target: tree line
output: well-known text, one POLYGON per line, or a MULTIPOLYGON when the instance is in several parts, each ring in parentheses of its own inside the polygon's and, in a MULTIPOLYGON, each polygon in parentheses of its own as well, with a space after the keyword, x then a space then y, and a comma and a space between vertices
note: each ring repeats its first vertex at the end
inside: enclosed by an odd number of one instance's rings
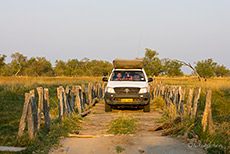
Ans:
MULTIPOLYGON (((96 60, 91 60, 87 58, 84 58, 80 60, 76 59, 69 59, 68 61, 58 60, 55 61, 55 66, 53 67, 50 61, 43 57, 33 57, 29 58, 18 52, 11 54, 12 61, 8 63, 5 63, 6 55, 0 55, 0 76, 98 76, 109 75, 114 66, 108 61, 96 60)), ((161 75, 174 76, 182 76, 184 75, 181 69, 183 65, 182 61, 175 60, 171 60, 167 58, 161 59, 157 56, 160 54, 153 50, 146 48, 145 55, 143 58, 144 62, 144 69, 148 75, 157 76, 161 75)), ((194 69, 201 77, 206 78, 217 76, 230 76, 230 70, 223 65, 219 65, 211 59, 206 59, 208 60, 204 60, 196 62, 194 69)))

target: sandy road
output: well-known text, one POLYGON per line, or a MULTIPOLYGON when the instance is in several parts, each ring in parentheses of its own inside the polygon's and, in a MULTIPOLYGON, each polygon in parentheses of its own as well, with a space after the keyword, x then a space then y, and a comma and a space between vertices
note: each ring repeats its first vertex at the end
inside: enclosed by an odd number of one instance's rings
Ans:
POLYGON ((100 137, 86 138, 65 138, 60 140, 60 147, 51 150, 50 154, 64 153, 69 154, 117 154, 116 148, 120 147, 124 149, 121 154, 142 154, 140 153, 149 154, 195 154, 206 153, 202 149, 196 148, 190 148, 187 144, 180 141, 174 138, 160 136, 160 132, 154 132, 150 130, 157 126, 157 120, 163 115, 159 111, 152 109, 150 113, 145 113, 141 110, 115 110, 109 113, 104 112, 104 104, 98 103, 92 110, 90 115, 86 116, 80 126, 82 127, 79 131, 81 135, 89 135, 98 136, 100 137), (132 117, 138 119, 138 124, 139 126, 135 135, 120 135, 110 136, 106 133, 108 124, 111 120, 123 115, 132 117))

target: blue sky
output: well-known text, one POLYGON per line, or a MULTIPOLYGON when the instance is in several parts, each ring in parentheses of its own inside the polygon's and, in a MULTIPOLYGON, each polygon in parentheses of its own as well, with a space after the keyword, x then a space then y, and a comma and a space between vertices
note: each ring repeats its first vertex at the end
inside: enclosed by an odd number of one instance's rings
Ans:
MULTIPOLYGON (((192 63, 209 58, 213 58, 218 64, 223 64, 229 68, 230 64, 230 0, 164 0, 160 1, 148 0, 118 0, 114 1, 104 0, 86 0, 82 1, 76 0, 41 0, 37 1, 33 0, 8 0, 6 1, 0 0, 0 54, 5 54, 8 56, 7 61, 10 62, 10 55, 17 51, 29 57, 44 56, 54 64, 56 59, 66 60, 75 58, 80 59, 87 57, 91 59, 97 59, 111 61, 115 58, 129 58, 144 57, 145 48, 150 48, 156 50, 161 58, 179 59, 192 63)), ((185 72, 190 72, 189 69, 184 69, 185 72)))

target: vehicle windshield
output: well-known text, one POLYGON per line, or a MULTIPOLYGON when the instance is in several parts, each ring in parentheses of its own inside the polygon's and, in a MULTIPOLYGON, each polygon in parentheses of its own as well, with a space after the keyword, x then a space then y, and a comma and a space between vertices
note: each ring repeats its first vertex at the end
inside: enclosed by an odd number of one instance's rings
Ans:
POLYGON ((145 81, 145 79, 144 75, 142 71, 114 71, 111 77, 111 81, 145 81))

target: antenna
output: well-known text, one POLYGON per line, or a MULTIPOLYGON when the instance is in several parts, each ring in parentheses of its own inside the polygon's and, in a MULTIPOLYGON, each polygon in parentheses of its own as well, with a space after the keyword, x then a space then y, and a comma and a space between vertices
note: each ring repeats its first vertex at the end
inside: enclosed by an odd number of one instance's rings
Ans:
POLYGON ((139 45, 138 52, 138 57, 140 57, 140 51, 142 39, 142 32, 141 32, 139 45))

